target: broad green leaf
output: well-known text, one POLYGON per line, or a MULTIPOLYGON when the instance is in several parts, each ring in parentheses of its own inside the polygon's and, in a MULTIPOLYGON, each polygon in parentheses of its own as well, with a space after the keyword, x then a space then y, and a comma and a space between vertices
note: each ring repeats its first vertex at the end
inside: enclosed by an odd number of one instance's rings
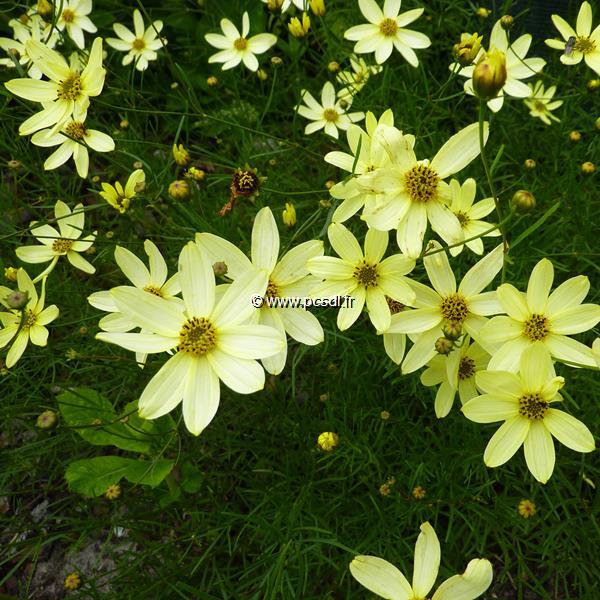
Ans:
POLYGON ((174 466, 174 461, 163 459, 156 461, 143 461, 115 456, 102 456, 89 459, 78 460, 69 464, 65 476, 71 491, 87 496, 95 497, 104 494, 110 485, 116 485, 123 477, 132 483, 148 485, 155 487, 165 478, 174 466))

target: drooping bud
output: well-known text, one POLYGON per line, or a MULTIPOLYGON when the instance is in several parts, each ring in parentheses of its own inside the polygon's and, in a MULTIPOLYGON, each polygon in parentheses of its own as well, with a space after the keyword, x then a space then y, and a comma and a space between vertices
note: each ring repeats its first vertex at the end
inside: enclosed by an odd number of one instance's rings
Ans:
POLYGON ((488 100, 494 98, 503 87, 507 78, 506 61, 505 54, 501 51, 496 49, 492 49, 485 54, 479 61, 475 67, 472 78, 474 91, 478 97, 484 100, 488 100))
POLYGON ((511 200, 511 204, 514 209, 520 213, 525 213, 529 212, 534 209, 536 205, 536 201, 534 196, 530 192, 526 190, 518 190, 513 196, 511 200))

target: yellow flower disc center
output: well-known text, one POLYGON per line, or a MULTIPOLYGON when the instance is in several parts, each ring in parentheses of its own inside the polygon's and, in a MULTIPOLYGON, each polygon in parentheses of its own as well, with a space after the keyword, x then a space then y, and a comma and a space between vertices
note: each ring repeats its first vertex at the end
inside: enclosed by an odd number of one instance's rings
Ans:
POLYGON ((546 107, 545 103, 539 100, 535 100, 537 101, 534 101, 534 107, 538 112, 545 113, 546 111, 546 107))
POLYGON ((88 132, 83 122, 73 121, 65 127, 65 133, 70 137, 78 141, 84 139, 88 132))
POLYGON ((332 108, 326 108, 323 114, 324 121, 325 120, 329 122, 336 122, 339 116, 336 110, 332 108))
POLYGON ((594 51, 596 47, 596 45, 594 41, 588 37, 578 37, 573 48, 575 50, 580 52, 585 55, 590 53, 594 51))
POLYGON ((143 288, 143 290, 159 297, 163 297, 163 295, 161 289, 155 286, 151 285, 148 285, 143 288))
POLYGON ((61 15, 61 19, 66 23, 70 23, 74 22, 76 16, 74 11, 70 9, 64 9, 61 15))
POLYGON ((391 37, 395 36, 398 30, 397 20, 390 18, 385 18, 379 25, 379 29, 381 34, 387 37, 391 37))
POLYGON ((53 241, 52 248, 53 251, 59 253, 66 253, 71 249, 73 244, 73 240, 70 240, 62 238, 59 238, 53 241))
POLYGON ((138 50, 143 50, 146 46, 145 40, 142 38, 136 38, 132 43, 132 45, 133 49, 138 50))
POLYGON ((243 37, 240 37, 234 41, 234 48, 239 51, 245 51, 248 45, 248 41, 243 37))
POLYGON ((210 321, 203 317, 193 317, 185 322, 179 334, 179 340, 178 351, 186 352, 195 356, 202 356, 214 348, 216 344, 216 332, 214 327, 210 321))
POLYGON ((24 319, 23 322, 23 329, 28 329, 33 326, 36 322, 37 320, 37 316, 31 309, 27 309, 25 313, 24 319))
POLYGON ((75 73, 73 73, 66 79, 59 82, 57 94, 57 99, 75 100, 81 95, 81 79, 79 75, 75 73))
POLYGON ((406 307, 405 305, 400 302, 393 299, 387 296, 386 295, 386 299, 391 315, 396 314, 403 311, 406 307))
POLYGON ((526 394, 519 399, 519 414, 532 420, 542 420, 544 417, 548 409, 548 402, 543 399, 539 393, 533 394, 526 394))
POLYGON ((438 193, 438 186, 440 178, 436 172, 427 165, 423 164, 417 164, 404 175, 404 187, 413 202, 420 202, 425 203, 437 199, 438 193))
POLYGON ((468 225, 470 221, 470 217, 465 213, 461 211, 454 213, 463 229, 468 225))
POLYGON ((367 288, 372 287, 376 287, 378 278, 377 267, 376 265, 370 265, 364 262, 354 269, 353 275, 359 284, 367 288))
POLYGON ((447 296, 442 300, 441 309, 442 314, 445 319, 453 323, 462 324, 469 312, 467 303, 464 297, 458 293, 454 293, 447 296))
POLYGON ((475 373, 475 364, 474 360, 470 358, 465 356, 460 361, 458 372, 459 381, 465 380, 471 378, 475 373))
POLYGON ((270 279, 269 279, 265 294, 265 297, 271 298, 275 298, 279 296, 279 290, 277 285, 270 279))
POLYGON ((548 318, 540 314, 532 314, 525 322, 523 331, 524 335, 528 337, 533 342, 542 340, 546 338, 550 332, 550 326, 548 318))

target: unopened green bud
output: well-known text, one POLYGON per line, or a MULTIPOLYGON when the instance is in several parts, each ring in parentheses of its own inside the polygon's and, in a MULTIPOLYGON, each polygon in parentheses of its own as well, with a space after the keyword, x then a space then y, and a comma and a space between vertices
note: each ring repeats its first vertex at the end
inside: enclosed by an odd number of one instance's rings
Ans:
POLYGON ((529 191, 525 190, 518 190, 513 196, 511 200, 511 205, 517 212, 522 213, 526 213, 531 211, 535 208, 536 204, 535 198, 529 191))
POLYGON ((57 415, 54 411, 50 410, 46 410, 40 414, 37 418, 36 422, 36 426, 41 429, 51 429, 56 425, 58 420, 57 415))
POLYGON ((504 15, 500 20, 501 26, 504 30, 508 31, 509 30, 513 27, 514 23, 514 18, 510 15, 504 15))
POLYGON ((213 263, 213 271, 216 276, 223 276, 228 272, 228 268, 225 262, 221 261, 213 263))
POLYGON ((443 331, 445 338, 451 341, 456 341, 461 337, 462 333, 462 328, 460 324, 456 322, 449 321, 443 328, 443 331))
POLYGON ((435 345, 435 351, 441 355, 447 355, 451 353, 454 348, 454 343, 450 340, 445 337, 441 337, 436 340, 435 345))
POLYGON ((488 100, 494 98, 503 87, 507 79, 506 60, 504 53, 496 49, 492 49, 481 58, 475 67, 473 74, 473 87, 475 92, 478 97, 484 100, 488 100))

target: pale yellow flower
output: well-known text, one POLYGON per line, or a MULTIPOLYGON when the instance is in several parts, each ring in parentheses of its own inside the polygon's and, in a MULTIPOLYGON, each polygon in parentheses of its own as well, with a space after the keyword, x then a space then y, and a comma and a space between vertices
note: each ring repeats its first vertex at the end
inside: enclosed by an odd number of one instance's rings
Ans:
POLYGON ((518 368, 521 355, 526 348, 539 341, 546 346, 552 356, 559 360, 595 367, 596 363, 589 347, 567 336, 586 331, 594 327, 600 320, 600 306, 593 304, 581 304, 589 290, 590 284, 587 277, 580 275, 567 280, 550 293, 554 279, 554 267, 548 259, 542 259, 536 265, 530 275, 526 293, 520 292, 511 284, 502 284, 497 291, 497 297, 502 309, 507 315, 492 318, 481 330, 481 337, 487 344, 496 347, 489 365, 489 369, 515 372, 518 368))
POLYGON ((592 32, 592 8, 589 2, 583 1, 578 12, 575 31, 560 15, 552 15, 552 21, 564 40, 550 39, 545 40, 546 46, 563 51, 560 58, 562 64, 569 65, 579 64, 583 60, 595 73, 600 74, 600 24, 592 32), (566 49, 567 43, 571 49, 566 49))
POLYGON ((100 94, 104 84, 105 70, 102 66, 102 38, 96 38, 91 48, 86 66, 81 71, 68 63, 59 53, 32 39, 26 42, 26 50, 31 60, 50 81, 25 78, 13 79, 5 83, 5 87, 12 93, 25 99, 41 103, 44 109, 25 120, 19 128, 20 135, 28 135, 46 127, 53 127, 53 134, 72 114, 85 115, 91 98, 100 94))
POLYGON ((0 312, 0 320, 3 326, 0 330, 0 348, 4 347, 12 341, 12 345, 6 356, 6 367, 11 368, 19 360, 26 348, 29 341, 38 346, 46 346, 49 332, 45 326, 58 317, 60 311, 55 304, 44 308, 46 278, 42 278, 42 285, 39 297, 31 279, 25 270, 20 268, 17 275, 18 289, 28 295, 28 301, 22 311, 0 312))
POLYGON ((365 116, 363 112, 357 112, 347 113, 346 110, 350 105, 342 108, 341 101, 337 99, 334 87, 331 82, 326 82, 322 88, 321 97, 321 105, 317 102, 310 92, 304 89, 301 92, 302 101, 306 104, 296 106, 297 112, 302 116, 312 121, 305 128, 305 134, 309 135, 322 129, 328 135, 338 139, 338 129, 346 131, 351 124, 362 120, 365 116))
POLYGON ((225 18, 221 20, 220 25, 224 35, 209 33, 204 36, 206 41, 212 46, 221 50, 210 57, 208 63, 223 63, 222 70, 232 69, 243 62, 246 67, 252 71, 257 71, 259 64, 255 55, 264 53, 277 42, 277 38, 274 34, 264 33, 247 38, 250 28, 248 13, 244 12, 242 20, 242 32, 240 32, 231 21, 225 18))
POLYGON ((421 532, 416 541, 412 586, 398 569, 386 560, 373 556, 357 556, 350 564, 350 572, 356 580, 373 593, 388 600, 417 600, 431 597, 431 600, 473 600, 485 592, 492 582, 493 572, 491 563, 485 559, 474 559, 469 562, 463 575, 456 575, 444 581, 432 596, 428 596, 438 576, 441 553, 439 541, 433 527, 427 522, 420 526, 421 532))
POLYGON ((141 169, 137 169, 132 172, 127 181, 124 188, 120 182, 115 182, 114 186, 104 182, 102 184, 102 191, 98 194, 122 214, 129 209, 131 201, 135 196, 143 187, 145 183, 145 172, 141 169))
POLYGON ((366 304, 370 320, 377 330, 383 332, 389 329, 391 322, 391 312, 387 298, 409 305, 415 303, 415 294, 410 287, 408 278, 404 277, 414 269, 415 261, 401 254, 397 254, 384 258, 388 243, 388 233, 372 229, 368 230, 365 237, 364 253, 354 235, 341 223, 332 223, 328 229, 328 236, 331 246, 340 258, 329 256, 316 257, 308 260, 307 267, 309 271, 324 282, 313 289, 312 297, 325 298, 349 295, 353 301, 352 306, 343 306, 338 310, 337 323, 339 330, 346 330, 357 320, 366 304))
POLYGON ((529 98, 524 100, 524 104, 529 108, 531 116, 539 118, 547 125, 551 125, 551 120, 558 122, 561 120, 551 113, 563 104, 563 100, 554 101, 552 100, 556 91, 556 86, 551 86, 545 91, 542 81, 537 81, 534 87, 528 84, 531 89, 531 94, 529 98))
POLYGON ((85 44, 84 35, 84 31, 91 33, 97 32, 97 28, 92 22, 87 15, 91 13, 92 9, 92 0, 61 0, 59 4, 62 9, 57 19, 56 26, 60 31, 66 30, 68 35, 74 42, 78 48, 83 49, 85 44))
POLYGON ((550 354, 541 342, 537 342, 526 349, 520 356, 518 375, 503 370, 489 370, 476 373, 476 384, 486 393, 469 401, 462 408, 462 412, 471 420, 480 423, 504 422, 489 441, 484 454, 485 464, 490 467, 497 467, 507 462, 523 444, 527 466, 535 478, 542 483, 546 483, 553 473, 555 462, 555 452, 552 436, 568 447, 579 452, 592 452, 595 448, 594 437, 584 424, 567 413, 550 407, 551 403, 563 400, 558 391, 564 386, 564 378, 556 376, 550 354))
POLYGON ((158 37, 163 27, 163 22, 159 20, 154 21, 145 29, 143 18, 139 10, 135 9, 133 12, 134 32, 132 32, 122 24, 114 23, 113 28, 118 38, 107 38, 106 43, 113 48, 119 51, 127 52, 122 61, 122 65, 128 65, 134 62, 135 68, 140 71, 147 70, 148 63, 157 59, 157 51, 164 47, 167 43, 167 39, 158 37))
POLYGON ((385 62, 396 48, 408 63, 414 67, 418 67, 418 58, 413 49, 421 49, 428 48, 431 44, 430 39, 424 34, 404 27, 420 17, 425 9, 419 8, 399 14, 401 0, 384 0, 383 12, 375 0, 359 0, 359 6, 362 13, 369 23, 352 27, 345 32, 344 37, 349 40, 356 41, 354 48, 356 54, 375 52, 375 59, 378 64, 385 62))
POLYGON ((264 294, 268 278, 267 271, 248 271, 234 282, 217 301, 214 273, 209 259, 194 242, 189 242, 181 251, 178 270, 183 302, 171 302, 138 289, 116 288, 110 292, 119 310, 147 333, 100 332, 96 337, 135 352, 148 353, 161 353, 171 350, 176 350, 151 379, 141 394, 139 400, 139 413, 143 418, 154 419, 168 413, 183 402, 183 418, 188 430, 198 436, 212 420, 218 408, 220 396, 220 380, 236 392, 244 394, 254 393, 264 387, 265 377, 264 370, 255 359, 269 357, 281 351, 283 342, 279 332, 265 325, 245 324, 256 310, 249 301, 254 294, 264 294))
POLYGON ((96 268, 80 255, 90 248, 94 241, 96 232, 80 239, 84 228, 85 214, 82 203, 76 205, 72 212, 64 202, 58 200, 55 205, 54 213, 59 227, 59 231, 49 224, 37 225, 36 220, 31 223, 31 233, 42 245, 20 247, 16 249, 17 257, 28 263, 42 263, 51 261, 49 266, 42 274, 38 275, 34 281, 38 280, 52 270, 56 264, 60 256, 66 256, 69 262, 75 267, 89 274, 93 274, 96 268))

